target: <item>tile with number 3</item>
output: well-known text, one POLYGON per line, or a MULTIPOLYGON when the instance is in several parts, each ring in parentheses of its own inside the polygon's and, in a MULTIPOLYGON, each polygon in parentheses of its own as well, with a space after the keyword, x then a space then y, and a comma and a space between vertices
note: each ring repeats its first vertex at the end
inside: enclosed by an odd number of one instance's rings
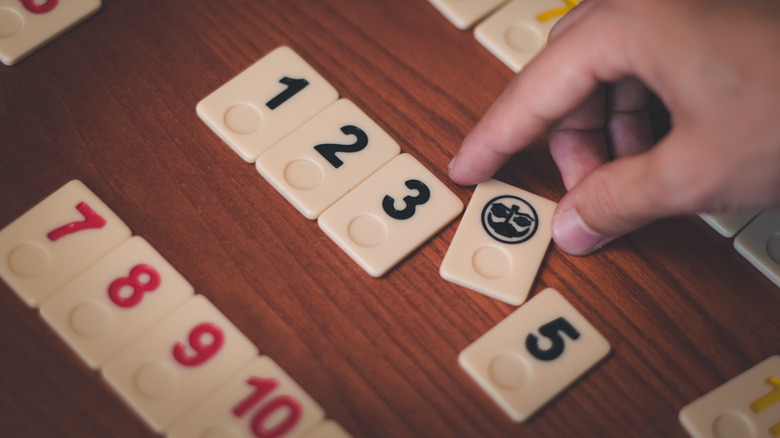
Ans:
POLYGON ((38 307, 45 298, 131 236, 131 231, 117 215, 80 181, 72 180, 0 231, 0 277, 30 306, 38 307))

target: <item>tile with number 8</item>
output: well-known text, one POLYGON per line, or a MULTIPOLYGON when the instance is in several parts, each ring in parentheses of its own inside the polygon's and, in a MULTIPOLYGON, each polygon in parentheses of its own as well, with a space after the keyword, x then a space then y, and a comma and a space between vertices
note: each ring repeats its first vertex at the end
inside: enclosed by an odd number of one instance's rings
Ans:
POLYGON ((375 278, 381 276, 453 219, 461 212, 463 205, 457 196, 453 193, 427 169, 409 154, 401 154, 395 158, 330 207, 318 219, 319 227, 366 271, 375 278))
POLYGON ((322 421, 325 415, 324 410, 278 365, 269 356, 260 356, 242 369, 221 386, 219 390, 192 410, 169 430, 167 438, 181 438, 213 436, 226 437, 238 436, 275 437, 295 438, 303 436, 306 432, 322 421))
POLYGON ((513 420, 522 422, 526 419, 607 355, 610 350, 609 342, 555 289, 545 289, 462 351, 458 359, 461 366, 513 420))
POLYGON ((256 165, 259 172, 308 219, 315 219, 328 207, 391 159, 400 153, 400 146, 378 125, 349 100, 341 99, 324 110, 258 158, 256 165))
POLYGON ((254 162, 260 154, 329 105, 337 100, 338 92, 315 70, 289 47, 280 47, 271 52, 198 103, 196 112, 202 120, 245 161, 254 162))
POLYGON ((162 432, 187 411, 258 354, 257 349, 227 318, 202 295, 196 295, 107 362, 102 369, 103 376, 113 388, 151 428, 158 432, 162 432))
POLYGON ((40 308, 42 317, 77 353, 91 368, 96 368, 146 330, 182 304, 194 294, 193 287, 143 238, 136 236, 126 241, 83 273, 53 294, 40 308))
POLYGON ((116 214, 80 181, 73 179, 0 231, 0 276, 29 306, 36 307, 56 290, 131 236, 131 231, 116 214))
POLYGON ((101 7, 101 0, 0 0, 0 61, 9 66, 17 63, 44 45, 96 13, 101 7))

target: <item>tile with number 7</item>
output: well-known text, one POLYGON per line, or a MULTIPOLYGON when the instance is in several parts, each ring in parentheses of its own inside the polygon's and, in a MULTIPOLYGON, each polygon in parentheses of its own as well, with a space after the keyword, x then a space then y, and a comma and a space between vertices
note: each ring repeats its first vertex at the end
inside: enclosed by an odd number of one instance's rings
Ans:
POLYGON ((557 291, 549 288, 544 290, 483 335, 461 352, 458 359, 461 366, 500 407, 515 421, 524 421, 608 354, 611 349, 608 341, 557 291))
POLYGON ((76 278, 60 289, 44 302, 40 309, 43 318, 76 352, 90 367, 96 368, 169 313, 176 309, 194 294, 193 287, 143 238, 136 236, 126 241, 76 278))
POLYGON ((195 295, 107 362, 102 368, 103 378, 151 428, 158 432, 164 431, 186 412, 257 355, 257 349, 221 312, 202 295, 195 295))
POLYGON ((80 181, 74 180, 66 184, 0 231, 0 276, 29 306, 37 307, 52 293, 130 237, 132 232, 116 214, 80 181))
POLYGON ((197 406, 171 428, 167 434, 168 438, 213 437, 238 437, 243 436, 296 438, 302 436, 324 419, 325 412, 285 371, 268 356, 260 356, 239 371, 203 402, 197 406))
POLYGON ((375 277, 381 276, 455 218, 462 211, 463 205, 459 198, 410 154, 401 154, 395 158, 322 213, 318 220, 319 227, 368 273, 375 277))

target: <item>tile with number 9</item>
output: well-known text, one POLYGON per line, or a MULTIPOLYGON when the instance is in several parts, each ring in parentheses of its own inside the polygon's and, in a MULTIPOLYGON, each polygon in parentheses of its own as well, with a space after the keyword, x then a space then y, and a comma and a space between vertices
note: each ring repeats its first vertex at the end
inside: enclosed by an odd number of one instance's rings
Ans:
POLYGON ((337 100, 338 92, 313 68, 289 47, 280 47, 271 52, 198 103, 196 110, 200 118, 245 161, 254 163, 259 155, 329 105, 337 100))
POLYGON ((83 273, 60 289, 44 302, 40 309, 43 318, 77 353, 91 368, 96 368, 146 330, 182 304, 194 294, 193 287, 143 238, 136 236, 126 241, 83 273))
POLYGON ((201 295, 196 295, 108 361, 102 368, 103 377, 110 385, 153 430, 162 432, 209 393, 257 355, 257 349, 217 308, 201 295))
POLYGON ((56 290, 131 236, 131 231, 117 215, 80 181, 73 179, 0 231, 0 277, 30 306, 35 307, 56 290))
POLYGON ((545 289, 462 351, 458 359, 461 366, 513 420, 522 422, 607 355, 610 350, 609 342, 555 289, 545 289))
POLYGON ((196 407, 172 427, 167 434, 168 438, 213 437, 241 437, 245 436, 298 438, 302 436, 309 430, 323 420, 325 414, 323 409, 280 367, 269 356, 261 356, 254 360, 223 384, 218 391, 196 407))
POLYGON ((319 227, 366 271, 375 278, 381 276, 429 238, 450 222, 461 212, 463 205, 457 196, 453 193, 427 169, 409 154, 401 154, 395 158, 330 207, 318 219, 319 227))

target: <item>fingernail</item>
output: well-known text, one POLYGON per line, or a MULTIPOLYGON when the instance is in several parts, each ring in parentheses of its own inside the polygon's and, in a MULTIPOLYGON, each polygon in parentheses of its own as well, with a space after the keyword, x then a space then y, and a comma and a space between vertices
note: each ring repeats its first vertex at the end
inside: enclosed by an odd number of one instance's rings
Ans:
POLYGON ((575 209, 570 209, 561 213, 553 219, 553 227, 552 231, 555 242, 564 252, 574 255, 586 255, 595 251, 605 244, 607 239, 591 230, 583 221, 575 209))
POLYGON ((451 160, 448 165, 448 173, 452 178, 452 173, 453 167, 455 163, 457 156, 456 154, 451 160))

